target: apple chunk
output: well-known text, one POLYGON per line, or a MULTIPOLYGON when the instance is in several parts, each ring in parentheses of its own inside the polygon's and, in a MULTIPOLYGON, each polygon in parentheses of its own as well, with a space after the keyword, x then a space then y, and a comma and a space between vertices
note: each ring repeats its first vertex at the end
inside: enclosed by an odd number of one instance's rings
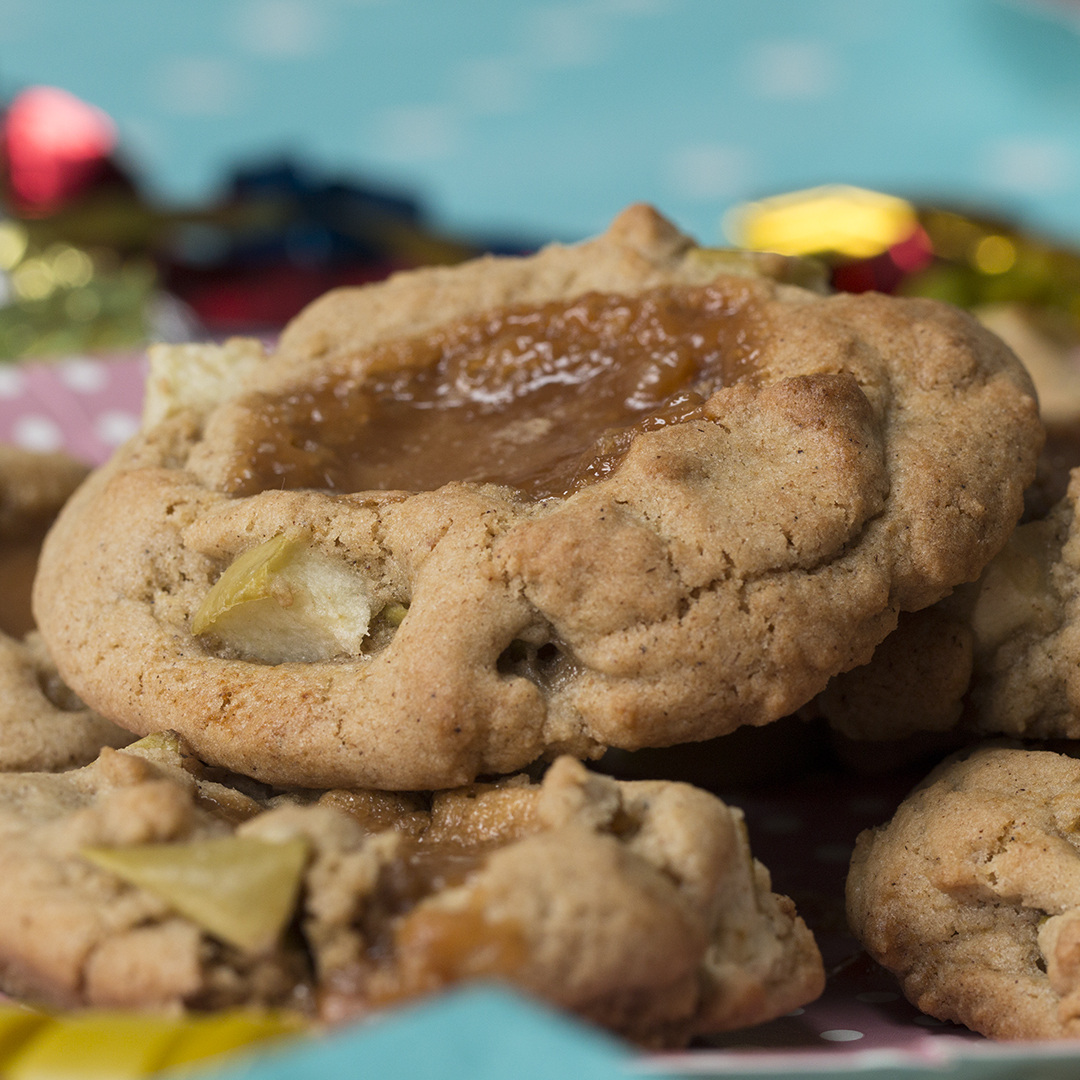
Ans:
POLYGON ((211 934, 247 952, 258 953, 273 947, 293 913, 309 851, 307 840, 294 839, 279 844, 253 838, 227 836, 182 843, 148 844, 119 849, 89 848, 81 852, 88 861, 156 895, 211 934))
POLYGON ((305 537, 281 534, 239 555, 215 583, 194 615, 191 629, 195 635, 214 635, 228 651, 243 659, 271 664, 328 660, 338 656, 359 654, 370 625, 372 605, 365 579, 348 564, 313 547, 305 537))

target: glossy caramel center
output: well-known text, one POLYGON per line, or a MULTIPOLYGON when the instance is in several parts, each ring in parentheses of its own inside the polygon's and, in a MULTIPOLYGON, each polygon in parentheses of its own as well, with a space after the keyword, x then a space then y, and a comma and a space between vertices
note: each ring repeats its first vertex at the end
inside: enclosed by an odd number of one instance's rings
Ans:
POLYGON ((337 492, 433 490, 451 481, 508 485, 536 499, 564 496, 613 472, 637 433, 698 417, 706 400, 721 386, 756 377, 763 318, 750 284, 731 282, 700 287, 661 287, 633 297, 598 293, 536 307, 510 307, 445 326, 428 335, 377 346, 349 364, 324 373, 312 384, 278 396, 254 394, 242 401, 247 421, 240 425, 224 489, 245 495, 272 488, 319 488, 337 492))

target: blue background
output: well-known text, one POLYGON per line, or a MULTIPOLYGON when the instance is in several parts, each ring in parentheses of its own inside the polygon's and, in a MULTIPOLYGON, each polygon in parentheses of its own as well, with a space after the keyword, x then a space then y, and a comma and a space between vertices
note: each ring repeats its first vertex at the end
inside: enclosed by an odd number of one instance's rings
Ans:
POLYGON ((289 151, 318 169, 406 188, 419 195, 441 227, 573 239, 593 233, 630 200, 649 199, 706 242, 718 240, 723 209, 746 198, 828 181, 852 182, 923 198, 959 201, 996 210, 1067 237, 1080 238, 1080 4, 1007 0, 571 0, 106 0, 0 0, 0 96, 38 82, 61 86, 108 111, 118 122, 126 151, 156 198, 168 204, 202 202, 218 192, 231 166, 289 151))

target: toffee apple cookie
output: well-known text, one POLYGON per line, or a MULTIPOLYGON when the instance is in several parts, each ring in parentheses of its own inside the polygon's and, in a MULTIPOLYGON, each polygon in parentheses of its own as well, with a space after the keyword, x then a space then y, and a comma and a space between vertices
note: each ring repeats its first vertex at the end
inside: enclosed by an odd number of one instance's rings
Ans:
POLYGON ((1066 496, 1045 518, 1019 526, 977 582, 949 597, 947 614, 968 626, 972 641, 972 677, 965 704, 965 723, 981 733, 997 733, 1029 738, 1080 738, 1080 689, 1076 669, 1080 654, 1080 523, 1077 519, 1077 503, 1080 496, 1080 472, 1075 470, 1066 496))
POLYGON ((622 784, 590 773, 569 757, 556 762, 539 785, 524 777, 426 796, 350 791, 247 794, 208 777, 173 733, 158 733, 72 773, 0 776, 0 980, 6 991, 65 1005, 215 1008, 239 1002, 311 1006, 332 1023, 473 978, 501 978, 644 1043, 681 1045, 694 1034, 754 1024, 804 1004, 821 993, 823 973, 815 943, 788 899, 771 893, 768 872, 750 856, 741 814, 696 788, 664 782, 622 784))
POLYGON ((63 504, 90 470, 87 466, 60 452, 47 453, 32 451, 0 443, 0 541, 6 542, 35 537, 39 540, 63 504))
POLYGON ((292 909, 308 849, 300 842, 286 847, 235 843, 234 821, 258 813, 263 806, 241 792, 197 776, 198 768, 175 736, 161 732, 124 750, 104 749, 93 764, 63 773, 6 773, 0 776, 0 988, 11 996, 58 1007, 92 1006, 155 1009, 179 1006, 215 1008, 238 1004, 281 1004, 294 1001, 309 972, 299 949, 277 948, 278 936, 292 909), (171 855, 166 871, 156 876, 171 880, 171 891, 156 878, 141 889, 110 867, 135 854, 144 876, 153 879, 154 855, 166 844, 171 855))
POLYGON ((89 710, 62 682, 38 634, 30 633, 22 643, 0 633, 0 772, 33 771, 57 771, 87 764, 95 759, 104 746, 121 747, 134 740, 132 734, 89 710))
POLYGON ((904 609, 922 608, 980 572, 1017 520, 1042 437, 1029 381, 1010 351, 967 315, 934 301, 817 294, 764 276, 772 262, 699 248, 649 208, 638 205, 620 215, 605 235, 575 247, 552 246, 527 259, 494 259, 403 274, 383 284, 332 293, 297 317, 269 357, 253 342, 158 352, 145 429, 79 493, 50 535, 36 589, 36 616, 64 677, 89 704, 140 735, 166 725, 182 732, 203 759, 273 783, 423 789, 452 786, 565 751, 580 755, 705 739, 791 714, 838 672, 865 661, 904 609))
MULTIPOLYGON (((497 977, 645 1044, 676 1046, 699 1034, 754 1025, 817 998, 825 982, 818 947, 788 898, 772 893, 768 871, 752 857, 741 812, 687 784, 659 781, 620 782, 588 771, 576 760, 562 756, 548 769, 541 784, 530 784, 524 776, 435 794, 427 814, 405 813, 397 818, 396 844, 374 886, 364 866, 333 833, 310 870, 304 927, 315 956, 324 1017, 343 1019, 466 978, 497 977)), ((310 834, 317 843, 320 810, 352 807, 354 794, 332 791, 308 811, 284 807, 242 827, 250 834, 277 840, 310 834)))
POLYGON ((1044 737, 1080 736, 1080 722, 1073 719, 1080 692, 1067 690, 1073 658, 1080 659, 1080 642, 1071 626, 1080 616, 1074 597, 1079 566, 1075 553, 1076 491, 1069 491, 1072 472, 1080 463, 1080 368, 1057 356, 1060 380, 1048 379, 1038 353, 1003 312, 1000 320, 988 322, 1033 370, 1047 437, 1037 463, 1035 480, 1025 492, 1025 510, 1020 527, 976 583, 964 586, 932 607, 899 616, 897 628, 876 650, 870 663, 835 677, 817 700, 816 708, 841 735, 860 741, 893 741, 917 734, 952 732, 961 741, 972 732, 1044 737))
POLYGON ((1080 1037, 1080 761, 1054 753, 983 747, 966 758, 945 763, 908 797, 889 824, 859 835, 847 883, 848 917, 853 931, 874 958, 898 976, 906 996, 920 1009, 941 1019, 962 1023, 988 1036, 1005 1039, 1080 1037))

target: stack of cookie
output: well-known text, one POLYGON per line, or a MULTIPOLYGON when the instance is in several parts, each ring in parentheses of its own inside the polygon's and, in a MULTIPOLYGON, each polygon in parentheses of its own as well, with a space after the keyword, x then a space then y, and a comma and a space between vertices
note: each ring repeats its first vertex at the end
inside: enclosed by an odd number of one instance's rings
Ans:
POLYGON ((979 578, 926 610, 904 615, 868 665, 836 678, 816 704, 834 726, 859 740, 884 740, 890 754, 927 746, 927 737, 959 749, 904 801, 892 822, 860 836, 848 881, 848 921, 870 953, 898 976, 907 996, 923 1011, 1001 1039, 1080 1037, 1080 935, 1080 771, 1075 740, 1080 736, 1080 605, 1080 525, 1077 508, 1080 485, 1080 375, 1075 356, 1038 331, 1036 322, 1019 310, 1001 308, 983 317, 1015 347, 1035 376, 1048 436, 1021 523, 979 578))
POLYGON ((647 206, 627 209, 603 236, 577 246, 403 274, 378 285, 329 293, 290 324, 272 355, 252 341, 155 349, 143 429, 69 501, 43 547, 34 612, 61 679, 95 715, 141 738, 75 771, 0 777, 3 856, 0 956, 7 989, 64 1003, 213 1007, 236 1002, 292 1003, 338 1021, 468 978, 501 978, 649 1045, 678 1045, 697 1034, 755 1023, 791 1010, 821 992, 821 961, 808 930, 750 854, 740 813, 685 783, 613 780, 584 768, 609 746, 630 750, 706 739, 787 716, 822 692, 832 677, 868 661, 904 611, 922 610, 978 576, 1002 549, 1020 516, 1043 436, 1030 381, 1010 350, 968 316, 933 301, 819 295, 798 262, 700 248, 647 206))

